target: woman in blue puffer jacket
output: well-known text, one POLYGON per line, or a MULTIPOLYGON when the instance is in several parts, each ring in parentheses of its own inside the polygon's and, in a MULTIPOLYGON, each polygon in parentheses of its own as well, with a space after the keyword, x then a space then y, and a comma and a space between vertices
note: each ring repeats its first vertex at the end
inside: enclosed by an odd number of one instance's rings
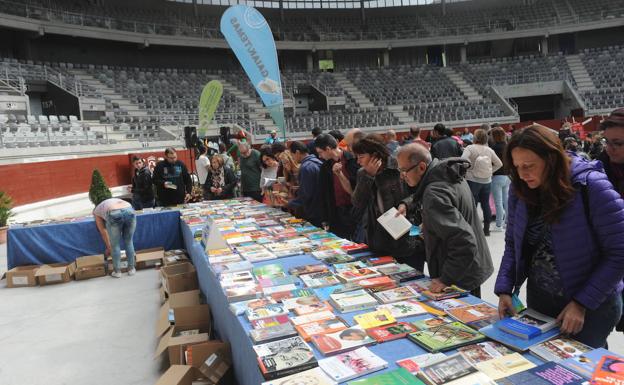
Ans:
POLYGON ((589 162, 564 151, 556 135, 547 128, 536 124, 514 134, 508 145, 504 163, 508 165, 512 182, 509 199, 505 250, 494 290, 499 297, 499 310, 501 317, 512 312, 511 295, 527 280, 527 304, 529 308, 558 319, 561 331, 590 346, 599 347, 605 346, 607 337, 622 315, 622 280, 624 276, 624 202, 607 178, 599 162, 589 162))

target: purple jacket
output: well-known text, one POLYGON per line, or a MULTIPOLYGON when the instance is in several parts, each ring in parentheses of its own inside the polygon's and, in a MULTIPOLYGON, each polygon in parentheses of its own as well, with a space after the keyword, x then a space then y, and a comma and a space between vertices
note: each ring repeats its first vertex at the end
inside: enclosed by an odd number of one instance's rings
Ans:
MULTIPOLYGON (((589 162, 572 155, 571 171, 573 185, 578 189, 574 199, 563 213, 559 222, 551 225, 553 249, 556 265, 561 277, 565 296, 569 299, 573 299, 588 309, 594 310, 615 292, 621 292, 624 273, 624 201, 615 190, 607 178, 599 161, 589 162), (587 185, 590 220, 588 224, 580 186, 587 185), (593 224, 592 230, 589 223, 593 224)), ((528 217, 526 204, 516 196, 512 188, 509 193, 508 220, 505 238, 506 245, 495 287, 495 294, 513 293, 514 287, 520 287, 526 278, 525 263, 522 248, 528 217)))

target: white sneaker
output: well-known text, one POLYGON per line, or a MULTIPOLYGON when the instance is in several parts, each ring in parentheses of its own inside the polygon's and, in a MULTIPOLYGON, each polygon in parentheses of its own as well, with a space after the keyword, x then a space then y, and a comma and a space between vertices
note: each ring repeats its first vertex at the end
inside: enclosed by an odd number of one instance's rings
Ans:
POLYGON ((130 276, 134 276, 136 274, 136 270, 134 267, 128 270, 128 275, 130 276))
POLYGON ((490 231, 495 232, 503 232, 504 230, 502 226, 501 227, 497 226, 496 226, 490 231))
POLYGON ((110 275, 112 276, 110 277, 117 278, 121 278, 122 275, 120 271, 113 271, 110 275))

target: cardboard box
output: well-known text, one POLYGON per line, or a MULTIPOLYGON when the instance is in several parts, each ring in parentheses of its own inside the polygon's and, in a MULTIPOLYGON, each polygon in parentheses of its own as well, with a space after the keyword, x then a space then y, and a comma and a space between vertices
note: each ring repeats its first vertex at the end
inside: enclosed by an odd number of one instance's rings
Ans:
POLYGON ((76 259, 75 264, 75 280, 82 280, 99 277, 106 276, 106 267, 104 263, 104 255, 100 254, 100 255, 83 256, 76 259))
MULTIPOLYGON (((195 306, 200 304, 199 290, 194 290, 192 291, 176 293, 171 295, 168 301, 166 301, 160 310, 156 328, 157 334, 158 337, 162 336, 176 319, 174 310, 178 308, 195 306)), ((181 317, 185 317, 184 313, 181 317)))
POLYGON ((164 256, 164 248, 160 247, 158 248, 154 248, 136 251, 136 269, 144 269, 153 268, 162 265, 164 256))
POLYGON ((175 264, 177 265, 167 266, 161 269, 161 283, 168 295, 169 294, 199 289, 197 275, 195 268, 192 264, 188 263, 175 264))
POLYGON ((156 384, 157 385, 197 385, 202 384, 211 385, 207 380, 205 382, 197 381, 201 377, 201 373, 195 368, 191 366, 185 365, 172 365, 160 378, 156 384))
POLYGON ((165 254, 163 258, 163 262, 164 266, 169 266, 178 264, 183 263, 190 262, 188 255, 184 254, 165 254))
POLYGON ((19 266, 12 269, 6 272, 7 286, 8 288, 23 287, 33 286, 37 286, 37 280, 35 275, 38 270, 41 266, 37 265, 29 265, 25 266, 19 266))
POLYGON ((217 341, 211 341, 206 343, 194 345, 191 348, 192 366, 198 368, 201 373, 208 379, 210 383, 215 385, 219 384, 226 375, 231 366, 232 361, 231 356, 231 349, 228 343, 217 341))
MULTIPOLYGON (((128 262, 126 254, 122 254, 120 260, 120 271, 124 273, 128 272, 128 262)), ((107 272, 113 272, 114 270, 113 262, 112 261, 112 257, 109 256, 107 259, 107 272)))
POLYGON ((161 285, 159 289, 160 299, 160 304, 162 305, 167 301, 168 297, 168 295, 165 290, 163 286, 161 285))
POLYGON ((73 279, 75 271, 75 264, 73 263, 68 264, 62 263, 57 263, 53 264, 43 265, 36 271, 35 276, 40 286, 69 282, 73 279))
POLYGON ((197 305, 193 306, 183 307, 172 309, 175 319, 175 325, 171 327, 167 326, 169 329, 160 340, 155 355, 157 357, 167 351, 170 365, 182 364, 185 362, 184 355, 187 346, 208 341, 211 328, 211 321, 209 305, 197 305), (179 335, 180 332, 185 331, 198 330, 200 334, 188 335, 179 335))

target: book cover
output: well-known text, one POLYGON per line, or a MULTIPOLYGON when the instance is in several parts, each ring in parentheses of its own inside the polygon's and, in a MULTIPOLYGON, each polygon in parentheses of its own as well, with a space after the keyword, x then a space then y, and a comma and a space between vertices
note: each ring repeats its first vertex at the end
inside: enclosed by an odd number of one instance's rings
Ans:
POLYGON ((339 318, 335 318, 333 319, 329 319, 317 321, 312 322, 295 326, 295 328, 299 334, 306 342, 310 341, 312 335, 334 333, 345 329, 349 327, 349 325, 343 319, 339 318))
POLYGON ((296 284, 295 278, 292 276, 280 276, 282 277, 264 278, 259 278, 258 283, 263 289, 265 288, 272 287, 296 284))
POLYGON ((323 370, 317 367, 277 379, 264 382, 260 385, 337 385, 331 378, 327 376, 323 370))
POLYGON ((321 312, 308 314, 300 316, 295 316, 290 318, 291 323, 296 326, 313 322, 318 321, 333 319, 337 318, 334 313, 329 311, 323 311, 321 312))
POLYGON ((392 207, 390 209, 377 218, 377 222, 396 240, 397 240, 410 231, 412 224, 402 215, 397 215, 398 212, 396 208, 392 207))
POLYGON ((261 319, 255 320, 250 322, 253 329, 259 329, 277 326, 282 324, 289 323, 290 319, 287 315, 282 315, 278 316, 261 319))
POLYGON ((341 247, 342 248, 340 249, 348 254, 355 254, 368 250, 368 245, 364 244, 359 244, 355 243, 350 245, 345 245, 341 247))
POLYGON ((273 379, 287 375, 289 375, 318 366, 316 358, 307 343, 298 336, 254 346, 253 347, 258 357, 257 358, 260 369, 265 379, 273 379))
MULTIPOLYGON (((329 286, 318 288, 312 289, 317 297, 322 300, 329 300, 331 294, 335 294, 333 293, 338 289, 345 287, 342 283, 337 285, 329 286)), ((353 290, 357 289, 361 288, 360 287, 356 285, 353 290)))
POLYGON ((477 369, 492 379, 497 380, 501 378, 510 376, 517 373, 533 368, 536 366, 518 353, 513 353, 503 356, 494 358, 490 360, 475 364, 477 369))
POLYGON ((241 285, 255 284, 255 279, 250 271, 240 271, 238 272, 232 272, 221 274, 219 277, 219 281, 220 285, 224 288, 241 285))
POLYGON ((459 354, 465 357, 471 364, 475 365, 478 363, 487 361, 506 355, 513 353, 513 352, 500 343, 487 341, 489 342, 484 342, 461 347, 457 349, 459 354))
POLYGON ((212 265, 229 263, 234 262, 239 262, 243 260, 243 259, 240 255, 236 254, 224 254, 226 255, 222 255, 210 256, 208 258, 208 262, 212 265))
POLYGON ((464 307, 470 304, 457 299, 444 299, 446 300, 434 301, 428 301, 427 304, 432 307, 439 310, 444 312, 455 308, 464 307))
POLYGON ((419 331, 425 330, 434 327, 449 323, 454 322, 453 320, 447 317, 441 316, 430 316, 411 322, 412 326, 413 326, 419 331))
POLYGON ((254 344, 266 343, 269 342, 285 338, 296 336, 297 332, 290 323, 284 323, 278 325, 269 327, 251 330, 249 334, 254 344))
POLYGON ((397 365, 409 371, 413 375, 417 375, 420 371, 422 367, 428 366, 446 359, 448 357, 443 353, 428 353, 419 355, 403 359, 396 361, 397 365))
POLYGON ((261 266, 253 268, 253 273, 257 279, 268 278, 274 278, 287 276, 286 275, 283 268, 281 264, 269 264, 267 265, 261 266))
POLYGON ((250 262, 259 262, 276 259, 278 258, 276 255, 267 250, 259 250, 257 251, 240 252, 241 255, 250 262))
POLYGON ((400 273, 405 272, 415 271, 417 270, 407 264, 397 263, 392 263, 376 266, 378 272, 384 275, 391 275, 400 273))
POLYGON ((335 294, 330 294, 330 302, 338 309, 342 312, 347 312, 366 309, 377 306, 378 302, 373 297, 364 290, 360 289, 345 293, 335 294))
MULTIPOLYGON (((422 366, 420 371, 417 375, 428 384, 433 385, 438 385, 454 383, 460 379, 469 377, 478 373, 478 370, 473 366, 463 357, 460 355, 456 354, 429 365, 422 366)), ((473 382, 473 383, 482 385, 479 382, 473 382)))
POLYGON ((494 325, 496 327, 506 332, 525 339, 530 339, 535 337, 556 327, 556 320, 553 318, 542 314, 530 309, 528 309, 518 315, 510 318, 506 318, 501 320, 494 325))
POLYGON ((365 330, 358 326, 354 326, 335 333, 323 334, 319 334, 311 336, 312 342, 323 355, 331 355, 344 352, 375 343, 375 340, 368 336, 365 330))
POLYGON ((411 271, 407 271, 389 275, 390 278, 396 281, 401 283, 410 281, 420 279, 424 276, 423 272, 422 272, 415 269, 411 271))
POLYGON ((362 259, 366 264, 370 266, 374 266, 383 265, 391 263, 396 263, 396 259, 391 256, 380 256, 378 257, 366 257, 362 259))
POLYGON ((281 285, 261 288, 262 292, 264 296, 271 296, 272 294, 287 291, 293 291, 297 289, 296 285, 294 284, 284 284, 286 285, 281 285))
POLYGON ((282 303, 287 310, 292 310, 299 306, 305 306, 320 305, 324 303, 317 297, 313 295, 313 296, 298 297, 294 298, 282 299, 282 303))
POLYGON ((379 374, 363 379, 351 381, 347 385, 424 385, 424 383, 419 379, 411 374, 405 368, 401 368, 380 374, 379 374))
POLYGON ((407 334, 417 331, 411 324, 403 322, 398 322, 398 323, 377 327, 371 328, 367 330, 367 333, 379 343, 390 341, 406 337, 407 334))
POLYGON ((320 360, 318 363, 320 368, 330 377, 335 381, 340 382, 346 381, 369 374, 387 367, 388 363, 365 347, 362 347, 355 350, 320 360))
MULTIPOLYGON (((298 316, 319 312, 326 311, 333 311, 333 307, 326 301, 318 301, 313 303, 305 304, 298 304, 293 308, 293 312, 298 316)), ((314 297, 300 297, 299 299, 316 298, 314 297)), ((304 301, 298 301, 301 302, 306 302, 304 301)))
POLYGON ((312 252, 312 255, 317 259, 324 260, 331 257, 341 256, 345 256, 347 254, 342 251, 343 250, 335 249, 327 249, 329 250, 325 250, 312 252))
POLYGON ((216 275, 220 275, 226 273, 230 273, 249 270, 254 267, 250 262, 245 260, 240 260, 242 261, 211 265, 213 271, 216 275))
POLYGON ((250 322, 253 321, 265 318, 275 317, 283 315, 288 315, 288 310, 281 304, 270 304, 255 308, 248 308, 246 312, 246 317, 250 322))
POLYGON ((291 290, 275 292, 270 295, 270 298, 277 302, 282 302, 286 299, 302 297, 309 296, 313 296, 316 294, 310 289, 297 289, 295 290, 291 290))
POLYGON ((231 311, 236 315, 244 315, 248 308, 256 308, 276 303, 277 302, 269 298, 258 298, 260 299, 255 299, 244 301, 232 303, 229 305, 231 311))
POLYGON ((245 285, 241 285, 231 286, 224 289, 224 294, 226 295, 228 302, 236 302, 254 299, 259 297, 262 293, 258 285, 252 284, 247 284, 245 285))
POLYGON ((409 334, 408 338, 428 351, 432 352, 445 351, 457 348, 461 346, 483 341, 486 337, 479 332, 472 329, 458 322, 453 322, 439 326, 409 334))
POLYGON ((394 288, 398 286, 396 281, 389 277, 385 276, 378 277, 365 279, 360 280, 356 282, 359 286, 372 292, 382 291, 394 288))
POLYGON ((547 362, 558 362, 565 359, 577 357, 594 349, 578 341, 564 337, 555 339, 551 340, 533 346, 529 349, 530 353, 547 362))
POLYGON ((336 276, 340 281, 345 283, 350 282, 358 281, 364 279, 368 279, 381 276, 382 275, 372 268, 363 268, 359 269, 353 269, 342 271, 337 273, 336 276))
POLYGON ((373 293, 373 295, 379 302, 384 304, 389 303, 412 299, 418 300, 422 297, 412 288, 408 286, 403 286, 391 289, 377 292, 373 293))
POLYGON ((351 255, 343 254, 345 255, 339 255, 328 257, 322 260, 327 264, 332 265, 343 263, 347 263, 355 260, 354 259, 351 255))
POLYGON ((306 287, 315 288, 340 284, 340 282, 331 272, 328 271, 324 272, 316 273, 300 275, 299 277, 306 287))
POLYGON ((543 342, 558 336, 560 333, 558 328, 552 329, 538 336, 528 340, 503 331, 494 325, 490 325, 478 330, 492 340, 499 342, 517 351, 526 351, 532 346, 536 345, 543 342))
POLYGON ((415 301, 409 300, 379 305, 377 309, 383 309, 387 310, 391 313, 393 317, 397 318, 401 318, 414 316, 418 315, 427 314, 432 309, 425 305, 421 303, 415 301))
POLYGON ((602 357, 594 371, 591 378, 591 385, 624 385, 624 359, 612 355, 608 355, 602 357))
POLYGON ((560 361, 561 365, 579 374, 589 380, 594 372, 603 356, 614 355, 614 353, 602 348, 598 348, 582 354, 579 356, 573 357, 560 361))
POLYGON ((367 265, 363 262, 358 260, 356 261, 348 262, 344 263, 334 264, 334 268, 337 273, 339 273, 343 271, 347 271, 355 269, 362 269, 367 267, 367 265))
POLYGON ((396 321, 389 310, 385 309, 378 309, 378 310, 361 314, 356 315, 352 318, 358 325, 364 329, 368 329, 395 323, 396 321))
POLYGON ((426 277, 425 278, 419 279, 409 283, 407 286, 409 286, 413 288, 420 293, 421 293, 426 290, 429 290, 431 283, 431 279, 426 277))
POLYGON ((446 313, 453 318, 461 322, 466 324, 477 321, 498 317, 498 309, 490 304, 484 302, 479 304, 474 305, 470 305, 463 307, 455 308, 447 310, 446 313))
POLYGON ((497 385, 585 385, 588 383, 586 379, 561 365, 554 362, 549 362, 531 369, 497 380, 497 385))
POLYGON ((329 271, 328 267, 324 264, 315 264, 311 265, 307 265, 294 267, 288 270, 289 274, 293 275, 294 276, 298 276, 303 274, 320 273, 329 271))

